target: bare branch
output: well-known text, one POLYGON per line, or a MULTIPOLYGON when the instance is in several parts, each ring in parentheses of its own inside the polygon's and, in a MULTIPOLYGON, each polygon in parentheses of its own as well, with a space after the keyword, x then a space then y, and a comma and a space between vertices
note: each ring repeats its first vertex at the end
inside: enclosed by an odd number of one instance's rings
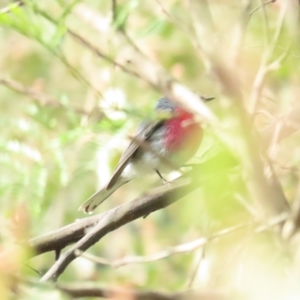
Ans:
MULTIPOLYGON (((110 261, 104 258, 100 257, 94 255, 89 253, 85 253, 79 249, 75 251, 76 256, 85 258, 96 263, 103 265, 109 266, 113 268, 117 268, 132 264, 136 264, 153 262, 179 254, 184 253, 188 253, 196 250, 204 246, 208 243, 223 236, 230 234, 236 231, 244 228, 253 226, 253 222, 249 222, 241 224, 228 228, 223 229, 207 238, 203 237, 190 242, 178 245, 152 255, 146 256, 140 256, 126 257, 122 259, 114 261, 110 261)), ((273 219, 268 221, 267 224, 259 225, 254 228, 253 232, 259 233, 267 230, 282 223, 287 220, 289 216, 287 214, 283 214, 273 219)))
POLYGON ((140 78, 139 74, 136 72, 125 66, 124 65, 117 62, 112 58, 108 55, 101 51, 101 50, 94 46, 84 38, 78 34, 74 31, 70 29, 68 29, 68 33, 78 42, 88 49, 93 53, 99 57, 107 61, 113 65, 114 66, 118 67, 123 71, 127 73, 136 77, 140 78))
MULTIPOLYGON (((163 13, 179 28, 185 33, 189 35, 191 35, 192 34, 189 29, 185 26, 183 25, 182 21, 178 19, 167 10, 162 3, 162 1, 158 0, 156 0, 156 2, 160 8, 163 13)), ((191 36, 192 43, 194 37, 192 38, 191 36)))
POLYGON ((112 20, 115 21, 116 21, 117 17, 117 2, 116 0, 112 0, 112 20))
MULTIPOLYGON (((192 263, 192 267, 189 273, 190 273, 187 277, 186 284, 185 284, 188 289, 192 288, 196 280, 198 272, 201 272, 201 269, 205 268, 205 262, 206 258, 205 257, 206 252, 206 248, 204 245, 202 248, 198 249, 194 256, 194 262, 192 263)), ((195 283, 198 285, 199 283, 200 282, 195 283)))
POLYGON ((265 128, 260 132, 264 146, 268 149, 270 147, 274 146, 274 142, 278 143, 300 129, 300 106, 296 106, 289 112, 281 116, 274 122, 265 128), (281 123, 280 130, 276 135, 276 141, 272 142, 274 138, 274 132, 276 132, 276 128, 278 127, 277 123, 281 123))
MULTIPOLYGON (((112 266, 117 267, 131 263, 141 263, 153 261, 164 258, 171 255, 178 253, 183 253, 191 251, 205 245, 208 241, 228 234, 249 225, 250 224, 241 224, 234 227, 223 230, 208 239, 206 238, 201 238, 193 242, 177 246, 172 249, 176 252, 165 251, 151 257, 142 258, 140 257, 132 258, 117 262, 119 263, 112 266)), ((82 254, 82 250, 89 244, 90 246, 91 239, 97 239, 99 235, 99 229, 104 229, 104 222, 100 222, 100 223, 87 233, 85 237, 81 240, 73 247, 62 256, 59 259, 42 278, 40 282, 44 282, 52 278, 56 279, 63 271, 70 262, 76 258, 76 251, 78 254, 78 249, 82 254), (83 240, 82 244, 80 242, 83 240)), ((258 233, 266 230, 283 223, 289 218, 289 214, 284 213, 270 220, 266 224, 258 226, 254 231, 254 232, 258 233)), ((96 262, 103 264, 108 264, 101 259, 96 262)), ((114 216, 120 212, 114 209, 114 216)), ((117 218, 114 220, 117 222, 117 218)), ((122 207, 118 207, 119 209, 122 207)))
MULTIPOLYGON (((43 106, 49 106, 59 108, 65 108, 59 101, 59 100, 47 95, 37 91, 33 88, 27 87, 17 82, 10 79, 4 78, 0 78, 0 85, 6 86, 7 87, 14 91, 28 96, 33 99, 37 101, 43 106)), ((69 108, 79 114, 88 115, 89 113, 83 109, 79 108, 71 107, 69 108)))
POLYGON ((17 7, 19 7, 23 5, 24 5, 23 1, 15 1, 15 2, 6 7, 0 9, 0 14, 4 14, 8 13, 13 9, 17 7))
POLYGON ((233 66, 235 66, 238 70, 238 64, 240 56, 242 53, 243 46, 246 34, 245 34, 247 27, 248 23, 248 19, 249 9, 250 11, 253 4, 253 0, 248 0, 242 2, 241 12, 238 20, 240 20, 236 23, 232 36, 233 36, 232 41, 232 46, 229 53, 229 58, 231 59, 233 66))
POLYGON ((50 251, 54 251, 65 248, 65 247, 76 242, 85 235, 87 229, 96 225, 104 216, 106 212, 93 216, 79 219, 72 223, 56 230, 31 239, 28 242, 28 246, 32 251, 32 256, 39 255, 50 251))
MULTIPOLYGON (((183 85, 178 82, 172 77, 168 73, 161 65, 145 59, 144 55, 134 49, 132 51, 128 58, 121 62, 119 62, 112 58, 106 53, 91 43, 82 36, 70 29, 66 31, 78 42, 91 51, 91 52, 132 76, 134 76, 146 82, 151 86, 161 92, 166 96, 178 102, 191 111, 196 113, 208 122, 212 124, 217 124, 217 119, 211 110, 201 101, 199 101, 199 96, 183 85)), ((52 23, 57 24, 56 20, 55 20, 45 12, 35 7, 36 11, 52 23)))
POLYGON ((91 285, 83 285, 81 282, 70 285, 57 285, 57 288, 73 298, 92 297, 97 297, 113 299, 124 299, 147 300, 203 300, 220 300, 231 299, 232 295, 228 293, 213 291, 193 291, 189 290, 180 292, 171 293, 155 291, 139 291, 131 289, 111 288, 107 288, 96 286, 95 284, 91 285))
MULTIPOLYGON (((214 165, 217 159, 220 173, 221 172, 236 163, 229 155, 228 159, 223 159, 221 164, 217 156, 200 165, 196 166, 190 171, 173 181, 173 184, 166 186, 156 188, 150 193, 140 197, 133 201, 124 204, 99 215, 81 220, 67 226, 59 230, 28 241, 28 247, 40 254, 45 252, 63 248, 77 240, 78 242, 62 255, 53 266, 45 275, 42 279, 44 281, 51 279, 56 279, 76 256, 74 252, 78 249, 84 251, 100 240, 104 236, 111 231, 115 230, 121 226, 141 217, 148 215, 152 212, 166 207, 175 202, 199 187, 203 183, 213 175, 207 170, 205 176, 197 176, 202 169, 214 165), (85 229, 95 225, 86 234, 85 229)), ((215 173, 214 168, 211 168, 211 172, 215 173)))
POLYGON ((188 243, 185 243, 157 253, 152 255, 146 256, 125 257, 125 258, 115 261, 110 262, 104 258, 98 257, 88 253, 85 253, 79 250, 76 251, 75 254, 102 265, 106 265, 114 268, 118 268, 126 265, 152 262, 166 258, 177 254, 184 253, 188 253, 193 251, 205 245, 209 242, 213 240, 236 231, 240 229, 250 225, 249 223, 244 223, 246 224, 241 224, 233 227, 224 229, 211 236, 207 238, 203 237, 188 243))
POLYGON ((79 42, 95 54, 103 59, 104 59, 128 74, 132 75, 145 81, 153 87, 160 91, 165 95, 178 102, 191 111, 197 113, 210 123, 216 123, 217 119, 212 112, 202 101, 199 101, 199 97, 193 92, 183 85, 174 80, 160 65, 150 61, 151 60, 145 60, 143 55, 133 50, 133 51, 129 58, 123 63, 118 62, 111 58, 109 56, 93 45, 80 35, 69 29, 68 32, 79 42))
POLYGON ((262 218, 267 217, 274 217, 284 212, 290 211, 290 207, 283 192, 282 187, 275 174, 270 163, 263 152, 254 145, 259 145, 259 141, 251 129, 253 124, 252 123, 250 117, 242 103, 243 96, 239 88, 236 84, 236 79, 231 71, 224 61, 214 67, 214 72, 223 89, 223 91, 230 101, 230 107, 236 112, 232 116, 239 125, 239 135, 243 137, 243 143, 240 148, 239 155, 246 174, 246 180, 249 192, 251 194, 253 201, 259 209, 262 218))
POLYGON ((56 289, 72 297, 72 299, 76 298, 91 297, 96 297, 114 299, 124 299, 147 300, 196 300, 200 299, 207 300, 228 300, 242 295, 237 291, 225 291, 216 289, 212 290, 204 289, 199 290, 185 289, 181 291, 170 292, 153 290, 145 290, 136 288, 114 287, 108 287, 89 282, 76 282, 65 284, 54 284, 50 282, 43 283, 32 279, 17 278, 27 285, 44 288, 51 289, 51 290, 56 289))
MULTIPOLYGON (((259 69, 254 80, 252 90, 250 97, 250 105, 249 109, 250 113, 254 113, 256 110, 257 104, 262 92, 265 79, 267 73, 273 69, 272 64, 274 67, 273 63, 269 63, 272 56, 277 45, 279 37, 281 33, 285 18, 287 14, 287 9, 285 4, 281 10, 281 12, 272 41, 271 41, 270 45, 267 45, 267 49, 263 54, 259 69)), ((285 58, 289 50, 284 52, 284 54, 277 60, 277 66, 285 58)))
POLYGON ((199 181, 204 182, 210 178, 216 172, 214 167, 217 161, 218 163, 218 171, 222 172, 227 170, 236 164, 236 161, 229 155, 225 157, 223 153, 215 157, 208 160, 200 165, 194 166, 193 170, 186 173, 181 177, 177 179, 178 182, 182 177, 187 178, 196 174, 204 169, 206 170, 205 175, 201 176, 197 185, 193 185, 188 183, 184 184, 180 187, 171 185, 167 190, 163 191, 161 187, 157 188, 150 194, 142 196, 133 201, 129 202, 105 212, 89 217, 77 220, 75 222, 56 230, 31 239, 28 242, 28 246, 31 251, 33 256, 47 252, 65 248, 67 246, 80 240, 85 235, 86 230, 96 225, 108 216, 116 213, 120 214, 119 211, 123 211, 124 216, 119 216, 120 219, 118 224, 114 223, 116 218, 111 218, 111 224, 107 223, 107 232, 112 231, 125 224, 133 220, 146 215, 154 211, 172 204, 167 198, 168 194, 178 192, 180 193, 171 198, 172 203, 178 200, 186 194, 198 188, 200 184, 199 181), (220 157, 223 157, 222 164, 220 164, 220 157), (131 214, 135 212, 135 216, 131 214))
POLYGON ((174 183, 173 187, 162 187, 155 189, 153 193, 147 195, 108 211, 103 216, 97 224, 87 232, 85 236, 81 238, 78 242, 63 254, 59 258, 41 280, 42 282, 52 279, 56 280, 71 262, 76 258, 75 252, 77 249, 84 251, 93 245, 109 232, 114 230, 125 224, 126 224, 138 218, 148 215, 152 212, 165 207, 173 203, 189 193, 197 187, 199 187, 189 181, 179 184, 174 183))
POLYGON ((82 84, 86 87, 91 89, 97 96, 103 99, 104 98, 102 93, 90 83, 88 79, 86 79, 84 75, 80 72, 78 68, 74 67, 68 60, 66 56, 58 50, 54 52, 54 54, 65 66, 69 71, 72 76, 76 79, 82 84))
POLYGON ((268 1, 259 6, 252 10, 249 14, 249 18, 258 10, 261 8, 262 8, 267 5, 271 3, 275 3, 277 1, 275 0, 272 0, 268 1))

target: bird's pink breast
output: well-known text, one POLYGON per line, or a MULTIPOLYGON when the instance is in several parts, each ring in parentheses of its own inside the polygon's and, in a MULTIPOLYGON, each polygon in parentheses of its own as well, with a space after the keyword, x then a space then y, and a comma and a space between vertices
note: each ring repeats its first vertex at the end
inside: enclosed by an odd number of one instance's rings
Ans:
POLYGON ((176 154, 180 160, 184 162, 191 158, 196 152, 201 142, 203 134, 203 131, 200 125, 194 121, 193 115, 187 112, 177 117, 172 118, 166 122, 165 144, 168 152, 176 154))

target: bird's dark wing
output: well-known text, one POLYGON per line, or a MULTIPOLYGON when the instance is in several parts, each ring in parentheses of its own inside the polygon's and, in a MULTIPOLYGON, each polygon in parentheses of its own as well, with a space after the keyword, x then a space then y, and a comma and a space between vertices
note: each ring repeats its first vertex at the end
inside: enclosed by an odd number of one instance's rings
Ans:
POLYGON ((123 154, 111 178, 106 187, 106 191, 113 187, 116 182, 120 176, 127 164, 134 154, 138 149, 143 142, 147 140, 150 135, 158 128, 162 125, 164 121, 162 120, 158 120, 160 121, 145 121, 141 123, 139 127, 136 135, 133 139, 133 140, 123 154))

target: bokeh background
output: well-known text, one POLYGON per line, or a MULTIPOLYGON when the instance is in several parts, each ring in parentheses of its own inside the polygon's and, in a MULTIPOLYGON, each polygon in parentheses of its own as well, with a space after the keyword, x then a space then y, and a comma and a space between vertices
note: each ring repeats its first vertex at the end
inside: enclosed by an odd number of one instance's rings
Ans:
MULTIPOLYGON (((126 64, 127 57, 134 59, 134 51, 142 52, 146 60, 159 64, 173 77, 192 91, 216 98, 207 104, 218 122, 212 122, 200 116, 205 132, 203 143, 192 163, 201 163, 216 157, 202 186, 188 196, 167 208, 124 226, 106 236, 87 252, 112 261, 131 256, 146 256, 204 237, 208 238, 224 229, 242 225, 240 229, 216 237, 202 247, 156 261, 113 268, 96 263, 86 258, 77 258, 60 277, 62 283, 93 282, 99 285, 173 292, 191 289, 235 294, 236 299, 300 299, 297 222, 292 222, 293 230, 286 234, 277 226, 283 219, 277 219, 281 210, 274 200, 275 212, 269 207, 274 195, 270 190, 290 204, 292 212, 284 220, 297 216, 299 203, 299 125, 300 110, 298 1, 267 1, 227 0, 203 1, 141 1, 137 0, 121 1, 66 0, 13 2, 0 0, 0 162, 1 252, 7 254, 0 264, 1 281, 0 286, 1 299, 69 299, 66 295, 53 287, 38 285, 39 275, 34 270, 45 273, 54 262, 54 254, 50 252, 26 261, 26 246, 14 250, 14 246, 30 238, 59 228, 86 216, 77 210, 81 203, 106 182, 138 124, 145 118, 152 118, 156 100, 165 92, 119 68, 115 62, 126 64), (87 46, 70 35, 69 28, 106 54, 108 59, 101 58, 87 46), (230 156, 236 162, 224 171, 222 165, 230 156), (264 210, 272 210, 271 215, 264 216, 264 210), (265 204, 258 199, 267 199, 265 204)), ((160 183, 154 176, 152 180, 141 180, 123 187, 96 210, 101 212, 131 200, 160 183)), ((282 213, 290 212, 283 203, 282 213)), ((207 175, 200 172, 199 177, 207 175)))

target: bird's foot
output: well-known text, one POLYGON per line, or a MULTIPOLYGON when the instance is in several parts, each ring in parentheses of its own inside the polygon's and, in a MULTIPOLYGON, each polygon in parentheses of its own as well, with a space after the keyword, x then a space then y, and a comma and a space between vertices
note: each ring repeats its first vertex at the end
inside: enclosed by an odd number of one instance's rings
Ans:
POLYGON ((166 185, 169 184, 167 185, 171 184, 171 182, 165 179, 157 169, 155 170, 158 175, 162 181, 164 185, 166 185))
POLYGON ((170 185, 171 183, 172 182, 167 180, 163 178, 162 177, 162 181, 164 185, 170 185))

